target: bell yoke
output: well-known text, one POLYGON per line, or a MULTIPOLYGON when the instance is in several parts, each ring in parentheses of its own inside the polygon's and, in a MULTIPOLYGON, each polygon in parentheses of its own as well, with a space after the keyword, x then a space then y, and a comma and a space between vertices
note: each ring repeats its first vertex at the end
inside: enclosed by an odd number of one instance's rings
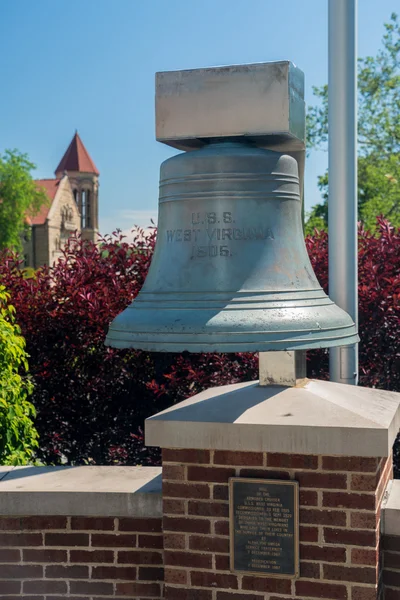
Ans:
POLYGON ((279 62, 162 73, 156 75, 156 135, 158 140, 185 151, 165 161, 161 166, 157 241, 152 262, 144 285, 133 303, 111 323, 105 344, 121 348, 134 348, 159 352, 230 352, 292 350, 341 346, 358 342, 356 329, 351 317, 331 301, 319 285, 311 265, 304 242, 301 211, 304 167, 305 110, 303 73, 290 62, 279 62))

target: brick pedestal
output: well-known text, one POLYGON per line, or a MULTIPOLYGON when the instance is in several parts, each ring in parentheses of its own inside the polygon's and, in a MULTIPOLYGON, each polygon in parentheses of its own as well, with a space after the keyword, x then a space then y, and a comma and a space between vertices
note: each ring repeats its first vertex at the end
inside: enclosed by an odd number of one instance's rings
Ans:
POLYGON ((392 458, 343 457, 183 449, 164 449, 163 454, 163 520, 165 555, 165 596, 167 600, 280 600, 292 598, 322 598, 332 600, 377 600, 380 574, 378 566, 379 544, 379 519, 382 496, 392 472, 392 458), (300 483, 300 578, 296 581, 285 578, 233 574, 229 569, 228 479, 233 476, 273 479, 294 479, 300 483))
POLYGON ((391 447, 393 431, 398 430, 398 398, 389 393, 386 406, 380 393, 375 412, 369 398, 362 405, 363 395, 374 391, 320 382, 315 387, 260 389, 249 384, 208 391, 147 421, 146 442, 152 446, 157 438, 163 450, 163 525, 166 600, 279 600, 323 598, 327 600, 381 600, 380 531, 380 513, 385 490, 392 475, 391 447), (230 477, 293 480, 299 481, 300 503, 300 576, 297 580, 231 572, 229 564, 230 543, 228 482, 230 477), (371 422, 385 411, 385 425, 371 422), (370 422, 366 421, 363 411, 370 413, 370 422), (332 400, 340 392, 336 405, 332 400))

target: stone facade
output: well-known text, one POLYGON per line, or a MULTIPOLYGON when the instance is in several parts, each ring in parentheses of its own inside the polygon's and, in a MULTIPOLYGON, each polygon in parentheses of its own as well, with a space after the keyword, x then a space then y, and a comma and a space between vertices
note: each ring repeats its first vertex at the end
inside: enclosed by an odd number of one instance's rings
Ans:
POLYGON ((51 265, 59 258, 66 241, 73 232, 80 232, 83 238, 97 243, 98 237, 98 205, 99 173, 78 135, 76 133, 55 172, 56 178, 36 181, 38 187, 44 188, 49 200, 48 204, 42 207, 37 215, 26 217, 31 229, 30 234, 23 241, 23 250, 25 258, 25 266, 35 269, 45 264, 51 265))

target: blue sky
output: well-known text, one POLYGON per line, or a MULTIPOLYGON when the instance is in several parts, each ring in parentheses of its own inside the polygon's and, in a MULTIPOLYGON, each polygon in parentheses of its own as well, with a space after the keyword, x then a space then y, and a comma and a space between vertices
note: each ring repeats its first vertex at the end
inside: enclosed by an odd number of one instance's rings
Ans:
MULTIPOLYGON (((35 178, 51 177, 76 128, 100 171, 100 231, 107 234, 117 227, 126 230, 136 223, 146 226, 157 211, 159 165, 176 151, 154 141, 154 75, 156 71, 196 68, 206 66, 290 59, 306 73, 306 103, 313 102, 311 87, 327 82, 327 0, 57 0, 0 0, 0 76, 2 84, 0 98, 0 152, 7 148, 16 148, 27 153, 38 166, 35 178)), ((377 53, 383 33, 383 24, 396 9, 400 12, 398 0, 359 0, 359 56, 377 53)), ((327 155, 323 152, 312 152, 306 167, 306 209, 320 200, 316 177, 326 169, 327 155)))

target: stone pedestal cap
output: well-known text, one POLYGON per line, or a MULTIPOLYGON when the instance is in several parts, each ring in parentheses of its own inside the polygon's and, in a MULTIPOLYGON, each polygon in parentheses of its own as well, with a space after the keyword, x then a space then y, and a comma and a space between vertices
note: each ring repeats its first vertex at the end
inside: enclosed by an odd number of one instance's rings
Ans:
POLYGON ((269 148, 276 146, 281 151, 300 151, 304 149, 305 131, 304 73, 289 61, 282 61, 165 72, 156 73, 156 140, 179 149, 188 150, 201 147, 209 138, 240 138, 244 136, 260 146, 269 148))
POLYGON ((400 394, 396 393, 329 382, 304 379, 294 387, 272 386, 259 387, 258 382, 236 384, 207 390, 146 420, 146 445, 167 448, 187 448, 225 450, 356 456, 386 457, 390 455, 394 441, 400 426, 400 394))

